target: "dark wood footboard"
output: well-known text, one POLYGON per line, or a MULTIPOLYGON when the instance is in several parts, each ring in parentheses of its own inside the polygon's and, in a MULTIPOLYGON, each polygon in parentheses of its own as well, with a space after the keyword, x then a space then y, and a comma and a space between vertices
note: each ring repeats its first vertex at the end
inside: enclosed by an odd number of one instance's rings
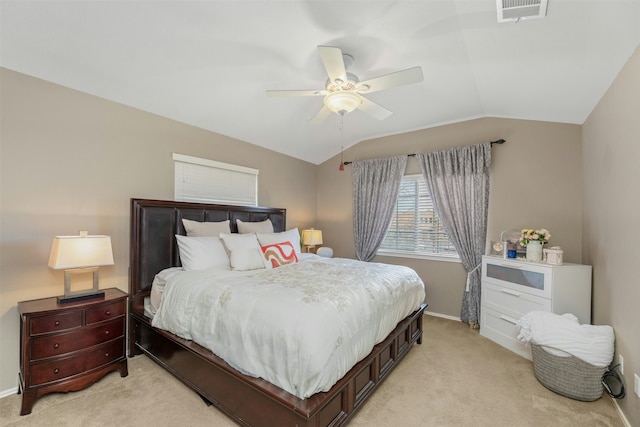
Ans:
POLYGON ((349 420, 403 358, 415 343, 420 344, 422 339, 422 318, 426 303, 419 309, 400 322, 384 341, 375 346, 370 354, 357 364, 327 392, 318 393, 307 399, 300 399, 264 380, 243 375, 205 348, 167 332, 153 327, 143 313, 133 307, 130 316, 132 339, 131 355, 144 353, 241 425, 259 427, 286 426, 307 427, 342 426, 349 420))

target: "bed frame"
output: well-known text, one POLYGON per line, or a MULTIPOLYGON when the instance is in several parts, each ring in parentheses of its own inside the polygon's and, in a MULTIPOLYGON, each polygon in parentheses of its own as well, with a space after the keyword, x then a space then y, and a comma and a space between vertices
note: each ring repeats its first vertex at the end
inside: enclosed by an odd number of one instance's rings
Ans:
POLYGON ((245 426, 276 426, 319 427, 344 425, 362 405, 407 353, 414 343, 420 344, 422 339, 422 316, 426 304, 400 322, 387 338, 373 348, 372 352, 355 366, 327 392, 318 393, 306 399, 301 399, 262 379, 243 375, 205 348, 168 332, 152 327, 149 320, 144 314, 144 298, 149 295, 154 275, 165 268, 180 265, 175 234, 185 234, 181 218, 199 221, 213 221, 230 220, 232 232, 237 232, 236 220, 253 221, 271 220, 275 231, 284 231, 286 226, 286 209, 206 204, 138 199, 131 199, 130 267, 129 356, 145 354, 199 394, 209 404, 213 404, 239 424, 245 426))

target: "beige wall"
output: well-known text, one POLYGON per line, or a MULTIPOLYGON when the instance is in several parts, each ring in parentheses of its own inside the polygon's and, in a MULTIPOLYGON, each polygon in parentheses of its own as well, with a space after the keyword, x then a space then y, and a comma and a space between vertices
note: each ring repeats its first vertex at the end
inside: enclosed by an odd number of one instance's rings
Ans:
MULTIPOLYGON (((485 118, 361 142, 343 153, 345 160, 349 161, 437 150, 452 147, 505 139, 505 145, 494 145, 492 152, 492 172, 488 229, 488 240, 498 240, 502 230, 528 227, 546 227, 552 234, 551 244, 563 246, 567 262, 582 262, 581 224, 582 220, 582 192, 581 127, 576 125, 505 119, 485 118)), ((351 172, 348 165, 343 173, 338 171, 339 158, 336 157, 320 165, 318 172, 318 202, 317 227, 323 230, 325 243, 333 247, 337 256, 355 257, 353 238, 351 172)), ((378 256, 375 261, 406 264, 414 268, 426 282, 429 311, 459 318, 466 275, 461 264, 441 261, 408 259, 378 256)), ((416 160, 410 157, 406 174, 420 173, 416 160)))
POLYGON ((128 290, 129 201, 131 197, 165 199, 173 199, 173 151, 259 169, 259 201, 260 205, 287 208, 288 226, 308 227, 315 223, 316 207, 316 169, 314 165, 236 140, 36 79, 1 68, 1 172, 0 333, 0 392, 17 386, 19 329, 17 301, 60 295, 63 290, 63 272, 48 270, 47 263, 52 236, 76 233, 82 229, 94 234, 106 234, 112 237, 115 265, 100 269, 100 287, 115 287, 128 290))
POLYGON ((618 401, 631 425, 640 427, 640 398, 633 393, 634 380, 633 373, 640 375, 640 279, 639 271, 640 251, 640 188, 640 54, 639 46, 583 126, 584 176, 585 197, 584 206, 584 246, 585 262, 593 264, 594 279, 593 283, 594 323, 613 325, 616 336, 616 362, 620 353, 624 359, 624 380, 627 391, 625 399, 618 401))

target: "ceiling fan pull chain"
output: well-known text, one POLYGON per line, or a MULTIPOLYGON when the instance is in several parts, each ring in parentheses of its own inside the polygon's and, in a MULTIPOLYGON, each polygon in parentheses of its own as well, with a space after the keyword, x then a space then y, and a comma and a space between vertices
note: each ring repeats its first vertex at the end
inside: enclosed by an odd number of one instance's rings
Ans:
POLYGON ((343 145, 343 124, 344 112, 340 112, 340 133, 341 151, 339 169, 339 171, 344 171, 343 152, 344 148, 343 145))

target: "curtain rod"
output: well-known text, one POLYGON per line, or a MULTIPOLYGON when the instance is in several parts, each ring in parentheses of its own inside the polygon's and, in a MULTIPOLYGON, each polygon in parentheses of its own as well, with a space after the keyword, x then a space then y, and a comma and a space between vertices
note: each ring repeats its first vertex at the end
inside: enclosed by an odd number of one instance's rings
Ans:
MULTIPOLYGON (((505 143, 505 141, 504 139, 500 139, 498 140, 489 142, 492 147, 494 144, 498 144, 501 145, 505 143)), ((351 161, 347 161, 343 162, 343 165, 348 165, 352 163, 351 161)), ((411 157, 415 157, 416 155, 414 152, 413 154, 409 154, 406 156, 411 157)))

